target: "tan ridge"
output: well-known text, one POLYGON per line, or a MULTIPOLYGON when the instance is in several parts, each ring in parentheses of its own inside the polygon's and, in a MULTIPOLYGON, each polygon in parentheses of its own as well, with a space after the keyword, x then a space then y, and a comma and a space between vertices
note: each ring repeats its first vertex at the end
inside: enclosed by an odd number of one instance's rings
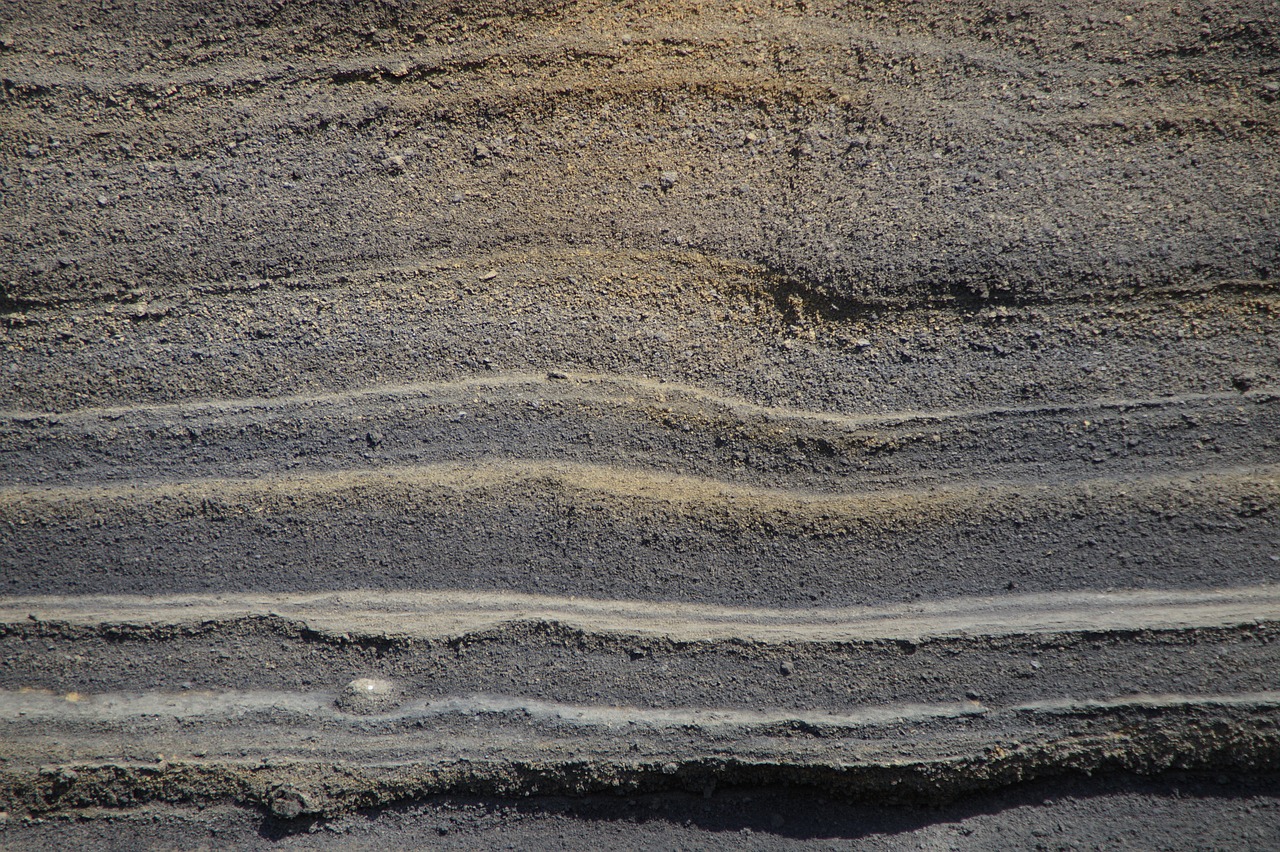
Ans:
MULTIPOLYGON (((987 708, 976 702, 901 705, 862 708, 846 713, 811 713, 786 709, 754 711, 714 708, 655 708, 587 706, 490 695, 453 696, 411 702, 383 716, 391 718, 422 718, 448 715, 515 714, 532 721, 587 727, 707 728, 768 726, 794 722, 830 729, 871 727, 967 717, 993 712, 1033 714, 1047 716, 1080 713, 1104 713, 1136 708, 1155 709, 1202 707, 1280 708, 1280 690, 1240 694, 1208 695, 1131 695, 1095 700, 1065 699, 1031 702, 1000 708, 987 708)), ((119 693, 67 696, 36 690, 0 691, 0 717, 21 717, 25 723, 58 722, 107 724, 154 716, 195 717, 208 721, 241 718, 256 711, 286 710, 305 717, 331 717, 341 714, 333 708, 332 693, 225 691, 119 693)))
MULTIPOLYGON (((1085 413, 1102 410, 1156 408, 1241 399, 1243 395, 1236 391, 1142 398, 1103 398, 1087 403, 984 406, 965 409, 913 410, 863 414, 851 414, 765 405, 687 384, 618 374, 563 371, 564 380, 549 379, 546 373, 513 372, 490 376, 474 376, 452 380, 378 386, 354 390, 263 398, 257 397, 160 404, 82 408, 54 414, 15 410, 0 410, 0 421, 51 418, 60 421, 81 421, 137 414, 198 416, 252 411, 259 416, 269 416, 270 411, 298 407, 403 401, 407 399, 450 399, 485 392, 506 396, 522 391, 539 392, 570 400, 617 402, 631 401, 636 394, 647 394, 647 404, 690 401, 711 409, 781 421, 814 422, 852 429, 996 416, 1085 413)), ((1264 389, 1254 392, 1255 398, 1269 393, 1264 389)))
POLYGON ((512 622, 557 623, 590 633, 659 636, 683 642, 737 640, 760 642, 911 641, 944 637, 990 637, 1054 633, 1223 628, 1280 620, 1280 584, 1206 590, 1139 590, 1033 594, 951 599, 885 606, 794 610, 544 596, 499 592, 392 592, 360 590, 327 593, 186 595, 182 596, 77 596, 0 598, 0 623, 52 622, 87 627, 110 625, 161 626, 199 625, 247 618, 280 617, 329 635, 406 636, 425 638, 449 638, 498 629, 512 622))

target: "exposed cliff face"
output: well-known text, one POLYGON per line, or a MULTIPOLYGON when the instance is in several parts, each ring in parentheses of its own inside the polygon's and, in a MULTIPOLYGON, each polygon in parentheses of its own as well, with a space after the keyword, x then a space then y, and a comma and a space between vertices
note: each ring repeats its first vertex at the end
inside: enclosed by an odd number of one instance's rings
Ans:
MULTIPOLYGON (((426 807, 382 839, 438 819, 434 796, 480 796, 497 809, 526 796, 704 796, 727 828, 752 826, 799 843, 804 832, 754 822, 715 790, 797 785, 839 801, 901 799, 904 810, 1008 788, 1100 791, 1079 842, 1107 843, 1106 820, 1134 805, 1127 773, 1203 772, 1261 803, 1230 837, 1201 833, 1205 844, 1245 845, 1277 825, 1275 803, 1280 374, 1280 16, 1273 2, 1164 6, 991 2, 523 3, 12 4, 0 10, 0 410, 0 722, 9 760, 0 767, 0 809, 40 818, 156 803, 172 837, 236 822, 220 805, 255 806, 283 831, 341 823, 354 808, 426 807)), ((137 828, 137 810, 102 823, 0 826, 14 844, 137 828)), ((472 841, 536 843, 547 827, 502 831, 474 818, 472 841)), ((636 834, 654 843, 714 843, 710 822, 686 835, 636 834)), ((600 824, 568 820, 569 836, 595 844, 600 824)), ((807 812, 813 837, 850 834, 807 812)))

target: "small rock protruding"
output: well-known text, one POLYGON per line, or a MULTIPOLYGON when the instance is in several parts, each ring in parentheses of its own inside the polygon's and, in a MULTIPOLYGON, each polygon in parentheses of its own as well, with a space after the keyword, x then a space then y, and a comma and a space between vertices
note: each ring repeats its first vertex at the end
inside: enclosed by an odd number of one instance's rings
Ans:
POLYGON ((1242 393, 1247 392, 1252 389, 1258 384, 1259 378, 1257 373, 1251 371, 1247 371, 1236 374, 1232 378, 1232 384, 1235 389, 1242 393))
POLYGON ((303 793, 290 785, 282 785, 273 790, 268 801, 268 807, 272 815, 282 819, 291 820, 310 812, 314 809, 314 803, 303 793))
POLYGON ((398 706, 401 701, 400 692, 392 681, 379 678, 358 678, 345 685, 339 694, 336 703, 339 709, 349 713, 364 714, 372 714, 386 712, 398 706))

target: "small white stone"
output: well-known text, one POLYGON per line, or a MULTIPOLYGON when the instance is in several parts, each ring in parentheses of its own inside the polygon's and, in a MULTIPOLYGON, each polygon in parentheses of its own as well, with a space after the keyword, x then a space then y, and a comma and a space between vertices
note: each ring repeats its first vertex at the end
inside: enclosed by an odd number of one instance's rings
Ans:
POLYGON ((344 686, 335 702, 341 710, 352 713, 365 714, 385 712, 395 708, 400 702, 400 693, 394 683, 386 679, 374 678, 357 678, 344 686))

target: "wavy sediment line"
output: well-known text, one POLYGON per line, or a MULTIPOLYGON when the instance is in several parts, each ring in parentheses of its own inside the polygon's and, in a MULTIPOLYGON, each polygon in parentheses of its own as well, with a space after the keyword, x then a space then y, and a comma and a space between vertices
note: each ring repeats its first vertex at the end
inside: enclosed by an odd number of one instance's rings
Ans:
MULTIPOLYGON (((727 708, 655 708, 567 704, 496 695, 461 695, 409 702, 389 712, 355 717, 336 708, 334 692, 212 691, 76 694, 73 701, 62 695, 40 690, 0 691, 0 721, 20 719, 22 724, 58 723, 74 726, 81 723, 108 724, 142 720, 162 714, 211 724, 231 722, 255 715, 259 721, 283 711, 294 725, 316 719, 344 722, 375 721, 393 724, 444 717, 488 716, 498 723, 512 720, 577 729, 616 729, 640 726, 649 729, 772 729, 794 723, 831 732, 894 724, 981 715, 990 711, 974 702, 931 705, 918 704, 869 708, 847 713, 808 713, 786 709, 750 711, 727 708)), ((1109 707, 1109 702, 1040 702, 1013 710, 1046 713, 1109 707)), ((1224 705, 1254 704, 1267 700, 1280 701, 1280 693, 1220 698, 1224 705)), ((1143 706, 1166 706, 1182 699, 1146 698, 1143 706)))
POLYGON ((241 619, 278 618, 326 636, 449 639, 500 632, 510 624, 544 623, 595 635, 661 637, 679 642, 720 642, 730 640, 756 643, 918 641, 941 638, 1007 637, 1034 634, 1097 633, 1228 628, 1280 621, 1280 585, 1187 591, 1141 590, 1016 595, 952 599, 886 606, 812 609, 771 609, 480 592, 390 592, 367 590, 306 594, 238 594, 166 596, 95 595, 0 598, 0 624, 27 625, 34 623, 111 631, 114 635, 196 627, 204 629, 241 619))
POLYGON ((835 495, 787 489, 770 489, 676 474, 660 474, 619 466, 503 459, 465 464, 436 464, 252 478, 64 486, 13 486, 0 489, 0 518, 19 524, 56 519, 95 518, 108 509, 116 523, 134 513, 149 520, 191 517, 213 509, 221 513, 287 511, 334 506, 352 500, 364 512, 385 509, 409 512, 460 494, 489 494, 500 502, 539 501, 551 496, 617 501, 634 514, 639 503, 677 507, 719 522, 768 518, 777 529, 798 534, 833 532, 852 523, 876 520, 914 526, 959 516, 1015 508, 1057 511, 1081 510, 1081 501, 1144 504, 1158 496, 1178 499, 1180 505, 1216 505, 1222 496, 1252 490, 1275 499, 1280 493, 1280 464, 1126 477, 1094 477, 1040 485, 993 480, 931 486, 919 489, 884 489, 835 495))
POLYGON ((1280 709, 1280 691, 1217 695, 1131 695, 1107 699, 1056 699, 993 708, 974 701, 938 704, 911 704, 863 708, 849 712, 808 713, 790 709, 751 711, 726 708, 652 708, 569 704, 495 695, 462 695, 414 701, 384 713, 353 716, 335 707, 335 693, 225 691, 110 693, 68 696, 37 690, 0 690, 0 724, 17 720, 22 727, 53 723, 73 728, 81 724, 110 725, 164 716, 182 719, 198 719, 207 724, 243 723, 284 727, 305 725, 314 720, 331 720, 348 725, 378 723, 390 729, 422 719, 486 716, 497 725, 512 722, 586 730, 630 728, 699 730, 708 732, 726 728, 768 736, 789 725, 802 727, 794 736, 875 736, 877 727, 994 715, 1032 719, 1104 715, 1111 712, 1147 709, 1156 711, 1187 707, 1220 708, 1280 709))
POLYGON ((178 403, 91 407, 50 413, 0 409, 0 426, 6 421, 75 423, 103 419, 226 416, 250 413, 257 421, 302 409, 313 416, 315 407, 371 407, 411 401, 440 402, 471 400, 475 393, 485 393, 485 399, 523 400, 522 392, 538 392, 540 400, 547 397, 567 401, 626 403, 635 407, 676 402, 691 403, 710 412, 786 422, 817 423, 851 429, 919 423, 940 423, 951 420, 1036 415, 1046 416, 1166 408, 1229 401, 1273 402, 1276 392, 1266 389, 1241 392, 1198 393, 1156 397, 1099 399, 1088 403, 1049 403, 853 414, 764 405, 689 384, 634 376, 574 371, 553 371, 554 379, 544 373, 518 372, 441 381, 391 385, 336 392, 236 399, 215 399, 178 403))
MULTIPOLYGON (((198 63, 195 68, 213 72, 160 75, 136 71, 93 77, 62 67, 56 73, 28 74, 15 80, 21 92, 50 93, 60 89, 102 97, 111 90, 140 88, 155 98, 171 84, 204 89, 203 94, 221 95, 315 82, 400 84, 418 82, 449 73, 493 76, 491 89, 500 96, 509 92, 512 65, 531 72, 554 67, 562 77, 575 71, 583 86, 605 93, 621 93, 629 79, 651 77, 674 69, 654 65, 661 62, 678 63, 676 81, 689 77, 689 67, 694 61, 719 68, 718 78, 743 77, 743 66, 764 68, 773 79, 793 78, 798 74, 817 75, 807 68, 781 68, 750 50, 761 41, 779 48, 801 38, 810 51, 852 50, 857 56, 856 68, 878 69, 885 64, 909 59, 935 66, 951 65, 1028 80, 1036 78, 1038 65, 1015 52, 992 50, 989 42, 973 33, 932 31, 916 35, 846 20, 756 17, 751 38, 744 39, 739 27, 712 16, 663 21, 637 38, 623 25, 559 14, 553 26, 528 25, 505 35, 505 43, 495 46, 482 35, 455 43, 377 52, 361 49, 350 51, 340 64, 287 53, 289 61, 259 62, 240 57, 198 63), (585 73, 565 61, 599 60, 585 73)), ((887 75, 877 81, 881 86, 906 85, 887 75)), ((1154 79, 1171 88, 1175 83, 1157 75, 1154 79)), ((1146 54, 1147 59, 1162 59, 1158 51, 1146 54)), ((856 79, 858 71, 844 73, 856 79)))
MULTIPOLYGON (((483 109, 562 108, 575 101, 594 104, 660 97, 663 93, 700 94, 723 101, 753 104, 763 99, 788 103, 848 104, 852 99, 867 100, 857 87, 771 73, 734 70, 730 77, 721 64, 702 60, 699 68, 690 68, 688 61, 670 57, 671 66, 645 69, 635 74, 612 72, 603 78, 592 70, 563 73, 551 87, 540 81, 512 80, 506 64, 514 62, 535 72, 555 63, 553 58, 566 52, 564 48, 544 56, 489 52, 467 56, 449 55, 436 60, 408 57, 399 62, 337 66, 315 66, 303 74, 264 67, 256 73, 212 76, 188 76, 176 85, 182 86, 180 107, 197 112, 206 100, 222 100, 239 95, 263 96, 280 89, 297 89, 312 83, 338 87, 352 82, 393 84, 407 88, 418 87, 432 94, 431 107, 435 112, 470 113, 483 109), (463 74, 489 78, 480 98, 473 92, 439 94, 430 84, 436 77, 463 74)), ((90 97, 103 102, 125 90, 141 86, 167 87, 167 83, 151 80, 124 79, 108 86, 76 81, 30 79, 17 82, 28 100, 72 101, 73 97, 90 97)), ((297 124, 292 130, 300 135, 312 132, 306 124, 297 124)))
MULTIPOLYGON (((750 75, 741 63, 729 61, 762 39, 777 44, 801 36, 821 47, 847 47, 849 38, 855 40, 862 55, 925 57, 1032 77, 1035 69, 1013 56, 990 53, 977 40, 907 37, 839 24, 843 39, 834 38, 830 26, 758 20, 753 39, 743 40, 741 31, 718 22, 706 25, 694 20, 668 21, 635 40, 624 26, 563 17, 551 27, 527 26, 507 35, 499 46, 480 37, 396 51, 352 51, 337 63, 289 54, 288 61, 265 62, 244 58, 202 64, 167 75, 142 72, 89 75, 60 68, 53 72, 15 75, 14 87, 29 93, 85 95, 104 99, 113 92, 133 89, 164 102, 169 87, 195 89, 202 96, 228 95, 317 82, 339 85, 355 82, 397 85, 420 82, 448 74, 489 76, 491 93, 507 98, 513 90, 512 66, 528 70, 557 69, 557 82, 572 78, 574 89, 617 96, 651 79, 661 91, 682 88, 684 83, 707 84, 786 79, 794 76, 763 57, 754 57, 752 65, 766 71, 750 75), (580 60, 599 60, 608 66, 574 67, 580 60), (691 73, 694 62, 707 67, 703 74, 691 73)), ((520 90, 529 95, 539 87, 525 87, 520 90)), ((192 96, 183 92, 178 99, 189 102, 192 96)))
MULTIPOLYGON (((839 325, 874 314, 908 315, 914 312, 974 313, 982 309, 1032 310, 1055 306, 1133 305, 1161 301, 1182 301, 1190 308, 1207 293, 1258 296, 1276 293, 1262 280, 1227 276, 1206 280, 1199 276, 1158 285, 1153 282, 1136 292, 1062 292, 1052 296, 1023 294, 1013 299, 990 294, 979 300, 949 292, 932 292, 924 296, 903 293, 847 295, 796 270, 783 270, 766 260, 718 252, 707 246, 696 250, 671 247, 612 248, 607 245, 557 244, 544 242, 537 245, 451 253, 448 260, 428 261, 419 254, 391 255, 353 265, 329 257, 302 277, 196 280, 170 290, 158 281, 150 284, 151 299, 162 304, 179 300, 182 306, 221 304, 232 294, 257 298, 264 294, 395 292, 395 280, 427 279, 451 290, 459 274, 475 275, 474 290, 487 272, 532 266, 534 271, 512 275, 524 287, 547 281, 558 297, 566 292, 565 276, 595 280, 602 265, 610 270, 602 281, 641 284, 638 292, 610 292, 609 297, 638 305, 684 300, 695 302, 709 296, 718 307, 726 299, 742 299, 769 319, 755 318, 752 323, 780 335, 799 317, 807 324, 839 325)), ((28 327, 65 320, 67 312, 90 313, 100 320, 132 297, 120 293, 70 294, 30 301, 17 298, 0 321, 12 327, 28 327)), ((596 286, 574 286, 586 298, 599 295, 596 286)), ((493 279, 490 286, 504 287, 509 274, 493 279)))
POLYGON ((0 705, 36 708, 36 716, 3 723, 13 757, 0 768, 0 801, 11 811, 39 814, 139 800, 184 803, 227 801, 259 807, 279 817, 317 816, 400 803, 442 793, 575 795, 588 792, 709 791, 718 784, 818 786, 827 794, 894 800, 942 801, 972 790, 991 789, 1066 772, 1127 771, 1153 773, 1175 769, 1255 770, 1277 765, 1280 743, 1274 724, 1280 693, 1261 694, 1129 696, 1115 700, 1040 702, 992 710, 973 705, 894 708, 834 720, 709 718, 705 714, 626 717, 630 710, 606 710, 603 725, 593 709, 536 705, 509 707, 501 701, 460 699, 427 717, 367 717, 344 720, 334 711, 315 707, 315 697, 296 701, 304 711, 280 714, 278 706, 245 711, 246 696, 230 696, 230 706, 209 706, 210 715, 188 716, 174 706, 155 711, 147 697, 106 722, 59 696, 0 695, 0 705), (148 748, 165 748, 163 755, 143 759, 118 730, 148 730, 148 748), (423 737, 423 721, 445 736, 423 737), (183 719, 200 724, 184 731, 183 719))
POLYGON ((946 409, 850 413, 765 405, 690 385, 615 374, 556 372, 520 373, 269 398, 79 409, 66 413, 0 412, 0 457, 7 457, 11 483, 48 486, 130 481, 145 485, 214 477, 233 479, 283 468, 292 472, 376 469, 389 465, 469 465, 510 457, 518 447, 518 460, 640 467, 650 474, 682 474, 774 489, 788 487, 836 495, 862 489, 965 482, 977 476, 1041 483, 1047 462, 1057 466, 1059 480, 1179 471, 1207 463, 1224 468, 1271 460, 1262 434, 1278 424, 1280 395, 1271 390, 946 409), (994 471, 987 469, 983 446, 1000 444, 1007 460, 994 471), (1208 432, 1214 440, 1212 451, 1196 439, 1208 432), (1186 432, 1192 418, 1201 426, 1196 436, 1186 432))

